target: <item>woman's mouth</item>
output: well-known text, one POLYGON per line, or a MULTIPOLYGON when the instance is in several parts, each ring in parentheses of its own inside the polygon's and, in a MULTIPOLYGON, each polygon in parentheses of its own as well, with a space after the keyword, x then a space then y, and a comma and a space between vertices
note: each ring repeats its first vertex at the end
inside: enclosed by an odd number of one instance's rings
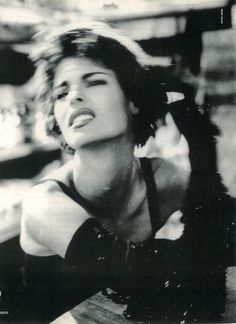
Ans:
POLYGON ((81 127, 89 123, 94 117, 92 115, 88 115, 82 114, 84 115, 81 115, 77 117, 73 120, 72 125, 74 127, 81 127))
POLYGON ((69 121, 69 125, 75 127, 73 128, 78 128, 83 126, 87 124, 94 119, 95 116, 93 112, 86 109, 86 110, 81 111, 76 113, 76 112, 72 114, 69 121))

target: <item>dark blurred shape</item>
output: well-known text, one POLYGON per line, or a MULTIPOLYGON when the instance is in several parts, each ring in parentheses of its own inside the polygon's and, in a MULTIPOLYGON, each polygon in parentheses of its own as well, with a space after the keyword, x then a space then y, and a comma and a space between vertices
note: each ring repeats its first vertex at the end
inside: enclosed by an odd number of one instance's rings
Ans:
POLYGON ((229 2, 224 6, 220 8, 215 8, 206 10, 191 12, 191 11, 187 14, 188 22, 186 28, 190 34, 198 33, 197 34, 201 32, 208 31, 227 29, 232 27, 231 11, 231 7, 232 5, 231 1, 227 1, 229 2))
POLYGON ((208 31, 227 29, 232 27, 231 5, 230 3, 223 8, 218 8, 204 11, 200 12, 192 12, 188 13, 187 18, 186 30, 183 41, 182 46, 182 51, 180 48, 179 51, 183 58, 182 65, 188 67, 193 74, 194 75, 198 75, 200 72, 201 66, 200 66, 202 50, 203 50, 202 37, 202 33, 208 31), (188 45, 191 44, 191 46, 188 45))
POLYGON ((16 51, 10 47, 4 47, 0 49, 0 84, 22 85, 28 81, 33 75, 35 71, 34 65, 31 61, 27 56, 27 54, 21 53, 16 51))
MULTIPOLYGON (((222 8, 205 9, 198 11, 190 11, 185 13, 186 19, 185 33, 178 33, 175 35, 167 37, 152 38, 138 41, 140 44, 149 54, 157 56, 168 56, 173 57, 177 54, 181 57, 178 63, 184 68, 188 68, 193 75, 197 76, 200 72, 201 66, 200 66, 202 50, 202 32, 227 29, 232 27, 231 6, 231 0, 222 8)), ((176 63, 174 59, 172 63, 176 63)))
POLYGON ((19 306, 19 302, 22 297, 23 286, 22 281, 22 272, 24 261, 24 255, 19 243, 19 235, 7 241, 0 244, 0 288, 2 296, 0 300, 1 302, 1 310, 8 310, 11 319, 15 321, 17 319, 12 317, 14 313, 14 317, 18 311, 19 306))
POLYGON ((52 147, 49 145, 41 146, 37 146, 33 145, 31 150, 24 152, 24 147, 27 147, 22 145, 22 152, 20 149, 17 153, 14 148, 2 151, 2 155, 0 157, 0 179, 12 179, 16 178, 21 179, 31 178, 35 176, 48 164, 53 161, 61 158, 61 149, 57 147, 52 147))

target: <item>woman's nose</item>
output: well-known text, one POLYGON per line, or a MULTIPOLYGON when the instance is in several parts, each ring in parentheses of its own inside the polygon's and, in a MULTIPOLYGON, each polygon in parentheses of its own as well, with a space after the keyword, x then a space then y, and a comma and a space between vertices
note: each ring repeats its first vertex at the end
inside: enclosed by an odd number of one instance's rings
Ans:
POLYGON ((70 93, 70 98, 71 104, 73 104, 77 102, 82 102, 84 101, 83 96, 82 97, 81 91, 77 90, 71 90, 70 93))

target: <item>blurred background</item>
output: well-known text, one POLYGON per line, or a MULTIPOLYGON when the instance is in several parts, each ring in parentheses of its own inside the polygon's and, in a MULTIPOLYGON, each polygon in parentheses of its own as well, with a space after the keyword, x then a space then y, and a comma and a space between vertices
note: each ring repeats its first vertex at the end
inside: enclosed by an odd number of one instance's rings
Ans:
MULTIPOLYGON (((77 22, 85 16, 99 19, 107 22, 138 42, 157 64, 170 67, 165 77, 171 91, 188 91, 199 104, 206 103, 210 105, 210 114, 213 121, 219 126, 221 133, 218 140, 218 164, 223 176, 224 182, 232 196, 236 197, 236 106, 236 1, 225 0, 65 0, 0 0, 0 198, 0 262, 4 257, 4 262, 0 266, 0 284, 5 286, 9 276, 9 269, 19 269, 23 261, 18 242, 20 229, 21 200, 34 183, 51 170, 61 165, 68 157, 61 153, 60 147, 56 141, 45 134, 42 113, 35 103, 35 98, 37 87, 37 76, 34 65, 27 56, 34 45, 33 35, 49 24, 53 23, 77 22)), ((165 154, 165 145, 175 155, 186 154, 182 146, 176 151, 175 142, 170 133, 168 144, 165 135, 157 154, 165 154)))

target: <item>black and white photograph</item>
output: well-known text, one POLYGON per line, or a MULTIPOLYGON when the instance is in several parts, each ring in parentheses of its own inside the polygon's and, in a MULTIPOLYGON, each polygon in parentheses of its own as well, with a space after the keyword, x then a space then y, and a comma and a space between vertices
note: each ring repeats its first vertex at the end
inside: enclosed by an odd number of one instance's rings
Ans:
POLYGON ((0 0, 0 323, 43 324, 199 324, 236 323, 236 0, 0 0))

